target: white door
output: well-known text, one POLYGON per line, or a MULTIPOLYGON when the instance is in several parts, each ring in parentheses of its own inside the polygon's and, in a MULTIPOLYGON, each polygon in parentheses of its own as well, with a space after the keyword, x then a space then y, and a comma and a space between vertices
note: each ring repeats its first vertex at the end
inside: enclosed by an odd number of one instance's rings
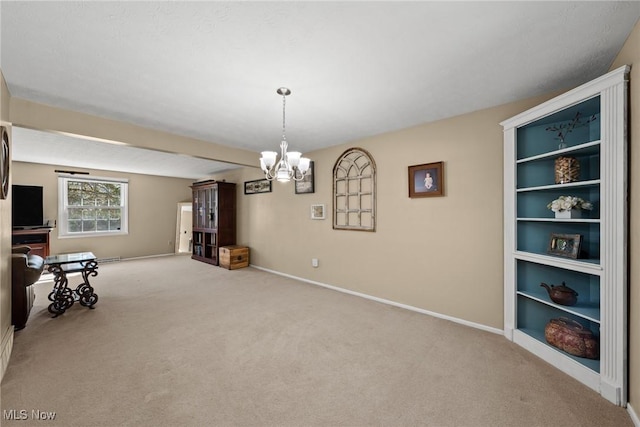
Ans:
POLYGON ((177 231, 175 253, 191 253, 192 225, 192 203, 178 203, 177 216, 177 231))

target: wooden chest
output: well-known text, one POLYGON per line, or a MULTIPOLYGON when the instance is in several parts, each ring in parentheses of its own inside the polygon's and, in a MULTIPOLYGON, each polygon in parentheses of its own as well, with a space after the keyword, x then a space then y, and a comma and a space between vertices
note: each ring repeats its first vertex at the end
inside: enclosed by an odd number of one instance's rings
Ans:
POLYGON ((219 248, 219 266, 231 270, 246 267, 249 265, 249 248, 244 246, 232 245, 230 246, 224 246, 219 248))

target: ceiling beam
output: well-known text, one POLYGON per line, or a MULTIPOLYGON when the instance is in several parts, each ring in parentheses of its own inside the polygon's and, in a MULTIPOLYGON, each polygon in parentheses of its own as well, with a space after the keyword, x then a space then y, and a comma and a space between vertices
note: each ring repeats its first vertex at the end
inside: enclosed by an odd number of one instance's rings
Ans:
POLYGON ((52 132, 114 144, 122 145, 196 157, 244 166, 258 167, 257 163, 258 155, 252 151, 225 146, 188 137, 172 134, 127 123, 63 109, 33 102, 11 96, 10 103, 10 121, 12 125, 33 129, 52 132))

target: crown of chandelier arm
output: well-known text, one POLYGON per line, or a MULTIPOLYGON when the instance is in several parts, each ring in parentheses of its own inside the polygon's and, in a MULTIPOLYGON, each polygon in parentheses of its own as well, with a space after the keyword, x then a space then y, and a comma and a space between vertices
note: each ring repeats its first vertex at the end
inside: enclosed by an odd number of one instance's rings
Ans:
POLYGON ((278 160, 278 153, 274 151, 264 151, 261 153, 260 164, 261 168, 265 174, 266 179, 270 181, 275 180, 282 182, 287 182, 291 180, 298 181, 302 180, 309 169, 310 163, 310 158, 302 157, 302 153, 295 151, 288 151, 288 144, 286 140, 285 114, 286 108, 286 96, 290 95, 291 91, 287 88, 281 87, 277 91, 283 98, 283 127, 282 140, 280 146, 281 151, 280 156, 280 160, 278 160))

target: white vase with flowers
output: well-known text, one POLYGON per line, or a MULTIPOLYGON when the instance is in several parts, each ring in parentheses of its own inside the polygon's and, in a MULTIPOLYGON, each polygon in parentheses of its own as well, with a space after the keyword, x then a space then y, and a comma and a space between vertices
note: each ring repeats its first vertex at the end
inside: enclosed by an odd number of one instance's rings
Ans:
POLYGON ((547 208, 551 210, 555 213, 555 218, 566 219, 581 218, 582 214, 582 210, 589 210, 593 209, 592 203, 576 196, 561 196, 548 204, 547 208))

